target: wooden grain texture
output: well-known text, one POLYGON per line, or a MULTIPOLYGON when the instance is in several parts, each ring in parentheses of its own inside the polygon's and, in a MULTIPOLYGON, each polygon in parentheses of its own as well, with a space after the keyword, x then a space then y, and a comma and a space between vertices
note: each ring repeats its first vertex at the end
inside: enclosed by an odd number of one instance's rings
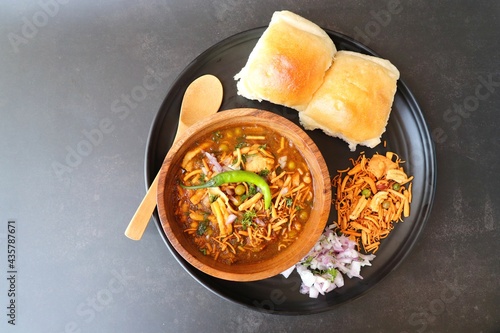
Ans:
POLYGON ((126 230, 125 231, 125 235, 129 238, 133 240, 140 240, 144 232, 156 206, 157 187, 159 175, 157 174, 151 185, 135 213, 132 218, 126 230))
POLYGON ((159 216, 164 230, 171 244, 181 256, 196 268, 212 276, 227 280, 238 281, 250 281, 261 280, 278 274, 292 266, 304 257, 317 242, 326 225, 331 207, 331 186, 330 177, 327 166, 323 157, 317 146, 301 128, 282 116, 269 112, 256 109, 233 109, 220 112, 195 124, 187 130, 171 148, 164 161, 159 174, 158 193, 157 199, 159 216), (301 153, 307 162, 313 179, 314 201, 310 216, 298 238, 291 246, 274 257, 257 263, 239 264, 228 265, 214 261, 211 257, 203 255, 193 244, 176 220, 174 207, 175 203, 175 175, 179 168, 181 160, 194 142, 207 134, 219 129, 243 125, 258 125, 272 130, 281 134, 290 140, 301 153))

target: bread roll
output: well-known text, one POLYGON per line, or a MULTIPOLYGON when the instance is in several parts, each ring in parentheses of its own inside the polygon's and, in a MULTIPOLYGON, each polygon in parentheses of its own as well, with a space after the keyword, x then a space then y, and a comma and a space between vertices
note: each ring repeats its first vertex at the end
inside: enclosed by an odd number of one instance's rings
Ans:
POLYGON ((288 11, 274 12, 270 23, 252 51, 245 66, 236 76, 238 94, 246 98, 260 101, 265 100, 301 111, 303 111, 322 82, 326 71, 330 66, 336 49, 334 44, 325 31, 315 24, 300 16, 288 11))
POLYGON ((299 119, 304 128, 309 130, 320 129, 329 135, 341 138, 348 143, 351 151, 355 150, 357 145, 364 145, 372 148, 379 144, 381 135, 385 132, 399 78, 399 70, 387 60, 350 51, 340 51, 336 53, 332 65, 325 75, 324 81, 305 110, 299 113, 299 119))

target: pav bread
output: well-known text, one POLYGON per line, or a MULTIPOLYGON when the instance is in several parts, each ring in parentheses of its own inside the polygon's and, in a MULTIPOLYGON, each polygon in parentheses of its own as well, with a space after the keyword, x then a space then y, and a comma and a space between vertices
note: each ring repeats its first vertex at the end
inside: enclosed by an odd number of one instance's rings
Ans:
POLYGON ((372 148, 381 142, 380 137, 385 131, 391 110, 399 76, 399 72, 396 67, 387 60, 350 51, 340 51, 335 54, 333 63, 325 75, 324 81, 317 91, 305 110, 299 113, 299 118, 302 125, 306 130, 321 129, 328 135, 341 138, 348 143, 351 151, 355 150, 357 145, 364 145, 372 148))
POLYGON ((268 27, 260 38, 249 56, 246 64, 236 76, 238 94, 246 98, 259 101, 266 100, 276 104, 283 105, 300 111, 304 110, 312 98, 313 94, 321 86, 326 71, 331 65, 336 48, 333 42, 325 31, 315 24, 300 16, 288 11, 279 11, 274 13, 268 27))

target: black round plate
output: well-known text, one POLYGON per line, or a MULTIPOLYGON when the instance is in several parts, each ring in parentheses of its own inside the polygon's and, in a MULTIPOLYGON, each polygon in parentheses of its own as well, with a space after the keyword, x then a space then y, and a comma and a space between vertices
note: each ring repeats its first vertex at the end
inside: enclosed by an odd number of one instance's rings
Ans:
MULTIPOLYGON (((383 240, 371 267, 364 267, 361 272, 364 279, 350 279, 346 277, 344 286, 316 299, 300 294, 300 279, 296 271, 287 279, 280 275, 265 280, 253 282, 233 282, 218 279, 205 274, 191 266, 173 249, 162 228, 157 212, 154 215, 157 227, 171 253, 190 275, 211 291, 224 298, 254 309, 272 313, 287 314, 309 314, 329 310, 337 305, 360 296, 397 267, 413 247, 429 216, 434 196, 436 181, 436 163, 434 146, 419 105, 406 85, 400 79, 387 129, 382 138, 388 145, 384 148, 382 144, 373 149, 358 146, 357 151, 351 152, 343 141, 326 135, 318 130, 307 132, 323 153, 332 177, 339 170, 350 166, 349 158, 356 158, 362 150, 369 157, 376 152, 394 151, 406 162, 405 167, 408 174, 414 176, 413 187, 413 198, 410 217, 399 223, 387 238, 383 240)), ((205 74, 213 74, 221 80, 224 88, 224 97, 221 110, 243 107, 250 107, 276 112, 299 125, 298 116, 296 111, 270 103, 251 101, 237 95, 235 82, 233 77, 245 64, 251 51, 262 34, 265 28, 258 28, 235 35, 224 40, 207 50, 194 60, 180 75, 173 84, 160 109, 152 125, 148 140, 145 163, 146 185, 149 187, 158 171, 172 143, 176 130, 181 102, 185 89, 196 78, 205 74)), ((353 39, 335 32, 327 31, 339 50, 349 50, 376 56, 374 52, 353 39)), ((336 220, 336 212, 333 206, 329 222, 336 220)))

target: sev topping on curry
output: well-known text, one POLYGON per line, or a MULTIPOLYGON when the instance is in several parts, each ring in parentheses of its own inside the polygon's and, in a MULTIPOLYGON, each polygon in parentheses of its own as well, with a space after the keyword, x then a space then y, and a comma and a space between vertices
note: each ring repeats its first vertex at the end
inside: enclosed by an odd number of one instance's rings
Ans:
POLYGON ((312 178, 305 161, 300 153, 288 139, 266 128, 254 126, 221 129, 201 139, 186 153, 177 177, 176 215, 178 223, 182 224, 184 231, 203 254, 212 257, 217 261, 228 264, 239 262, 253 262, 268 258, 285 249, 296 240, 310 214, 313 201, 313 189, 312 178))

